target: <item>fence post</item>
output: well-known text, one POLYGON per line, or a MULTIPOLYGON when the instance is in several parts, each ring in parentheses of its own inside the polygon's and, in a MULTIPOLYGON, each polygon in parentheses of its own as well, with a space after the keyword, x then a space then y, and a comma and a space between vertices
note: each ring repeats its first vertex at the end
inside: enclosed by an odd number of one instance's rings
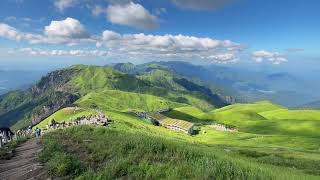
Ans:
POLYGON ((8 141, 6 133, 4 131, 3 136, 3 140, 4 144, 8 143, 8 141))
POLYGON ((0 148, 4 147, 3 146, 2 136, 0 136, 0 148))
POLYGON ((8 142, 11 142, 12 140, 12 136, 10 132, 9 131, 8 138, 8 142))

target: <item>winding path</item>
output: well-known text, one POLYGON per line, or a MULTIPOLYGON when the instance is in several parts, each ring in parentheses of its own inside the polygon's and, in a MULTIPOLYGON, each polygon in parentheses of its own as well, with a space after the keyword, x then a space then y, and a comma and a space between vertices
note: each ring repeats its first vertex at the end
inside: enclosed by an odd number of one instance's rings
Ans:
POLYGON ((43 179, 47 179, 47 173, 42 164, 38 162, 37 157, 38 154, 41 150, 41 146, 38 142, 37 144, 37 139, 33 138, 32 138, 18 147, 15 151, 15 155, 9 160, 0 160, 0 180, 4 179, 7 180, 28 180, 35 179, 39 180, 43 179))

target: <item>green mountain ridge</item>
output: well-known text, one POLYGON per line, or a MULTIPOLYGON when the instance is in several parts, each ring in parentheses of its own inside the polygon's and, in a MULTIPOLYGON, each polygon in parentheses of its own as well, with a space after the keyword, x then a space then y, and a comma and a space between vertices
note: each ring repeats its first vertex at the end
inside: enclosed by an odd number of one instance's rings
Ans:
POLYGON ((160 69, 156 68, 146 72, 142 72, 138 75, 125 74, 110 67, 89 66, 81 65, 75 65, 64 69, 51 72, 28 90, 12 92, 1 96, 0 107, 0 126, 11 126, 15 124, 14 128, 19 128, 38 123, 55 112, 64 107, 70 106, 78 99, 90 93, 97 92, 101 92, 107 90, 118 90, 128 92, 133 92, 152 95, 162 97, 178 103, 183 103, 193 105, 207 111, 216 107, 220 107, 226 104, 224 100, 202 85, 182 77, 176 75, 165 69, 160 69))

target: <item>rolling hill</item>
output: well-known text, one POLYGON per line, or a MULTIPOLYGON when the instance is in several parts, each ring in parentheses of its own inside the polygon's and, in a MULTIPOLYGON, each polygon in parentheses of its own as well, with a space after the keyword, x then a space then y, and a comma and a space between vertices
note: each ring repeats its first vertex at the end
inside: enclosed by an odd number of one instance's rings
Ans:
MULTIPOLYGON (((319 124, 313 124, 316 126, 305 126, 309 118, 314 119, 314 122, 319 122, 317 112, 312 113, 308 118, 302 119, 303 115, 295 119, 290 119, 298 113, 304 113, 289 110, 284 107, 265 101, 252 104, 236 104, 217 109, 210 112, 205 112, 198 108, 184 104, 180 104, 170 112, 164 115, 194 122, 199 133, 192 136, 176 132, 154 125, 127 112, 128 107, 143 110, 150 110, 150 107, 159 106, 163 107, 163 102, 170 103, 162 98, 149 95, 110 90, 101 92, 89 94, 79 99, 75 104, 81 106, 81 110, 88 109, 94 107, 106 113, 112 120, 110 127, 106 128, 84 126, 69 128, 51 133, 45 137, 44 142, 45 150, 42 156, 52 170, 53 175, 70 175, 87 179, 94 178, 119 178, 123 176, 138 178, 153 178, 157 179, 161 177, 190 178, 214 177, 218 179, 226 179, 234 177, 242 179, 317 179, 320 174, 319 169, 320 155, 318 151, 320 146, 318 139, 320 134, 316 131, 319 124), (226 123, 238 128, 238 132, 226 132, 217 130, 211 127, 213 123, 226 123), (276 119, 272 115, 281 110, 283 114, 276 119), (56 166, 64 164, 64 171, 57 171, 56 166), (93 172, 93 165, 100 166, 101 170, 93 172), (85 168, 71 165, 70 164, 85 164, 85 168), (130 98, 131 102, 119 103, 130 98), (90 139, 90 143, 85 143, 86 139, 90 139), (114 163, 106 165, 110 161, 114 163), (187 174, 186 171, 193 171, 187 174)), ((70 115, 62 109, 51 116, 55 118, 66 119, 73 116, 77 116, 77 112, 70 115)))

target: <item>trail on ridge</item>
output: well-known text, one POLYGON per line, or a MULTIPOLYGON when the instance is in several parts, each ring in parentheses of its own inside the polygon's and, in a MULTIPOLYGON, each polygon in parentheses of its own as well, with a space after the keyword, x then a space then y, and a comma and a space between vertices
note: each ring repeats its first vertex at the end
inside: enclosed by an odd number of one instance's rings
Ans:
POLYGON ((18 147, 19 148, 16 148, 14 156, 11 159, 7 160, 0 160, 0 179, 13 180, 25 180, 38 179, 36 180, 43 179, 47 179, 47 173, 42 164, 37 160, 37 156, 40 151, 41 151, 41 147, 40 143, 37 143, 37 139, 33 138, 32 138, 18 147))

